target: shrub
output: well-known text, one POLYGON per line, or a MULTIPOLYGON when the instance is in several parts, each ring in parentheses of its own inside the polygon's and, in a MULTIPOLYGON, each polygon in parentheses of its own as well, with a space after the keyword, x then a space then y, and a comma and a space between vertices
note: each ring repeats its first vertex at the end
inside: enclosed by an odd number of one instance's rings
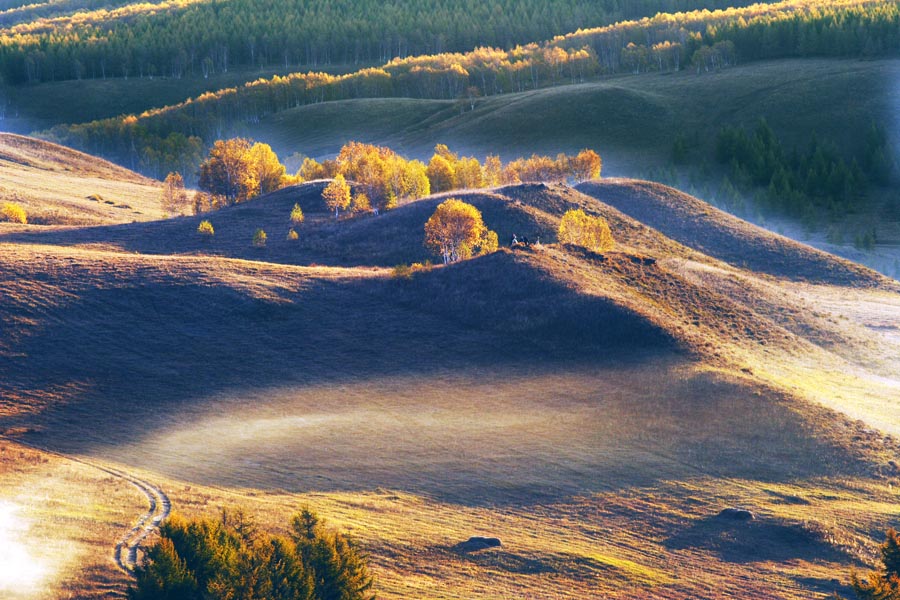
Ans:
POLYGON ((290 216, 290 220, 292 224, 297 225, 302 224, 305 218, 304 214, 299 204, 295 204, 291 211, 290 216))
POLYGON ((210 238, 215 234, 213 226, 209 220, 203 220, 199 225, 197 229, 198 234, 205 237, 210 238))
POLYGON ((293 228, 291 229, 290 229, 287 235, 287 240, 290 241, 295 241, 299 239, 299 236, 297 232, 293 228))
POLYGON ((5 202, 0 210, 0 212, 7 221, 15 223, 27 224, 27 214, 24 208, 20 204, 12 202, 5 202))
POLYGON ((604 252, 613 249, 615 244, 607 221, 603 217, 587 215, 582 209, 566 211, 560 223, 558 233, 559 243, 580 246, 595 252, 604 252))
POLYGON ((264 230, 260 228, 256 230, 254 234, 252 243, 254 247, 261 248, 265 247, 267 239, 267 236, 264 230))

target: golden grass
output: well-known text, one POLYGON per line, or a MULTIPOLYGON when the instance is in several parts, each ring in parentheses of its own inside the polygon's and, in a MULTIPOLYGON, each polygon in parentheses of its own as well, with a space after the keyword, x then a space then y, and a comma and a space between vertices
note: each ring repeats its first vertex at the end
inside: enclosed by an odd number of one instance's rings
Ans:
MULTIPOLYGON (((889 283, 867 272, 847 270, 856 287, 807 283, 758 273, 703 255, 584 195, 560 186, 520 186, 464 195, 484 212, 487 225, 501 233, 553 227, 567 208, 586 207, 610 220, 619 249, 604 256, 546 245, 522 251, 504 251, 451 267, 419 271, 406 280, 391 278, 391 258, 420 254, 421 225, 441 198, 422 201, 376 217, 331 224, 310 211, 299 241, 282 249, 274 233, 265 254, 254 255, 237 233, 266 219, 288 219, 298 189, 213 215, 217 236, 208 250, 242 258, 179 254, 179 228, 196 229, 196 219, 4 238, 0 248, 0 393, 0 426, 9 436, 141 472, 164 487, 179 513, 212 514, 221 506, 244 504, 268 527, 283 528, 289 513, 307 503, 360 540, 371 555, 384 598, 565 598, 824 597, 843 588, 850 567, 871 561, 876 539, 896 518, 899 444, 854 416, 892 431, 900 301, 889 283), (502 548, 466 554, 453 547, 473 534, 501 537, 502 548), (749 507, 759 518, 744 525, 714 518, 727 506, 749 507), (311 252, 346 267, 311 267, 311 252), (132 253, 153 244, 170 252, 163 256, 132 253)), ((100 597, 120 581, 102 557, 102 539, 116 540, 111 526, 140 511, 140 497, 95 486, 88 466, 73 480, 11 461, 0 467, 0 476, 26 490, 25 499, 48 498, 47 513, 32 505, 32 518, 86 545, 82 578, 63 568, 59 586, 44 590, 58 598, 68 584, 85 597, 100 597), (85 510, 84 531, 53 525, 76 517, 85 510), (45 491, 30 486, 43 475, 45 491)), ((780 249, 789 264, 804 252, 788 245, 780 249)), ((843 263, 819 256, 829 268, 843 263)))
POLYGON ((160 183, 104 161, 55 144, 21 136, 0 133, 0 199, 11 200, 24 205, 31 224, 80 225, 123 223, 161 218, 163 214, 159 205, 160 183))

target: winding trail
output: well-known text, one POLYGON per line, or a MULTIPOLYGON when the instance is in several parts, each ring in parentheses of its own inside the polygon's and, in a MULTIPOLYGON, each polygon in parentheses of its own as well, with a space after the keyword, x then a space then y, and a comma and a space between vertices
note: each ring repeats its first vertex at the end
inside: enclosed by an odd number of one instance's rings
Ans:
POLYGON ((103 465, 43 448, 17 439, 5 438, 15 443, 71 461, 82 464, 128 482, 142 493, 148 501, 148 510, 139 516, 134 526, 117 541, 113 553, 113 559, 118 568, 132 577, 138 562, 142 544, 147 537, 159 529, 160 524, 169 516, 172 507, 170 499, 159 486, 120 469, 103 465))
POLYGON ((148 511, 140 517, 136 523, 116 544, 113 556, 115 562, 120 569, 129 574, 133 574, 138 562, 138 553, 144 540, 151 534, 158 529, 163 520, 167 518, 171 511, 171 501, 161 488, 149 482, 122 471, 116 469, 91 465, 100 470, 127 481, 145 495, 148 501, 148 511))

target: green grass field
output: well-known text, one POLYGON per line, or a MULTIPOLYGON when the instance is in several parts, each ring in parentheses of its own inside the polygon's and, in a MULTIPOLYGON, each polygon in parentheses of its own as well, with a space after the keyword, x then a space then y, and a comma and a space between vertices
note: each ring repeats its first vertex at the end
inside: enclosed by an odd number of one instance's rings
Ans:
MULTIPOLYGON (((0 130, 24 134, 51 128, 55 124, 80 123, 127 114, 138 114, 150 109, 180 102, 190 97, 195 97, 207 92, 242 85, 248 81, 282 75, 298 70, 296 64, 288 67, 248 68, 231 69, 226 73, 216 73, 207 78, 197 77, 172 78, 163 77, 87 79, 12 86, 0 86, 0 110, 4 115, 0 122, 0 130)), ((320 68, 306 69, 338 74, 356 70, 366 65, 324 65, 320 68)))
POLYGON ((709 74, 682 73, 621 76, 599 82, 557 87, 480 99, 474 111, 460 112, 457 103, 428 100, 397 99, 353 100, 312 105, 277 113, 241 131, 273 146, 282 155, 297 151, 314 156, 332 155, 349 138, 386 145, 413 156, 428 157, 438 141, 480 158, 491 152, 510 158, 535 152, 551 154, 576 151, 584 147, 596 148, 604 159, 604 175, 633 175, 669 163, 673 141, 677 135, 699 140, 698 155, 710 155, 715 136, 723 126, 752 125, 763 116, 788 146, 808 143, 811 133, 854 151, 862 144, 859 133, 874 121, 893 128, 892 99, 896 81, 900 80, 900 62, 893 60, 862 61, 810 59, 753 63, 709 74))

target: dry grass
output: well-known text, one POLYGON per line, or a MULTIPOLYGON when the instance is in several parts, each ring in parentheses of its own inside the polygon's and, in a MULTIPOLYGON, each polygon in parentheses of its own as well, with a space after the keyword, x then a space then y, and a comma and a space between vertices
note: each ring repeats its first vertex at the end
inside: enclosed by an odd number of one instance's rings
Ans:
POLYGON ((108 223, 126 223, 160 218, 159 197, 160 183, 146 178, 100 159, 57 145, 22 136, 0 133, 0 199, 17 201, 27 209, 30 223, 62 225, 89 225, 108 223))
MULTIPOLYGON (((3 234, 0 252, 0 431, 44 447, 142 470, 165 487, 180 513, 208 514, 223 505, 245 504, 276 529, 296 507, 308 503, 363 541, 379 576, 379 595, 389 598, 566 598, 823 597, 841 587, 851 566, 871 560, 876 536, 896 519, 899 443, 854 418, 894 431, 900 301, 892 284, 869 272, 749 229, 730 230, 713 213, 700 231, 715 259, 670 238, 609 206, 563 186, 519 186, 460 194, 483 211, 486 223, 505 240, 514 232, 544 239, 544 246, 492 255, 395 279, 390 266, 423 258, 421 226, 442 198, 425 199, 379 216, 332 222, 319 204, 321 184, 309 184, 209 215, 217 235, 206 243, 193 234, 199 218, 88 228, 23 228, 3 234), (559 218, 568 208, 584 208, 609 220, 618 251, 602 255, 550 245, 559 218), (777 278, 724 262, 740 245, 777 252, 777 278), (275 234, 296 201, 308 216, 295 243, 275 234), (502 548, 466 554, 453 547, 471 535, 497 535, 502 548), (725 506, 746 506, 760 517, 748 525, 713 518, 725 506), (251 249, 252 232, 260 226, 271 233, 267 249, 251 249)), ((98 550, 82 582, 85 596, 101 597, 116 577, 98 550)), ((83 538, 99 545, 110 519, 92 515, 83 538)), ((63 498, 85 483, 59 481, 46 494, 63 498)), ((34 480, 14 462, 0 469, 10 481, 34 480)), ((141 499, 117 499, 121 512, 141 499)))

